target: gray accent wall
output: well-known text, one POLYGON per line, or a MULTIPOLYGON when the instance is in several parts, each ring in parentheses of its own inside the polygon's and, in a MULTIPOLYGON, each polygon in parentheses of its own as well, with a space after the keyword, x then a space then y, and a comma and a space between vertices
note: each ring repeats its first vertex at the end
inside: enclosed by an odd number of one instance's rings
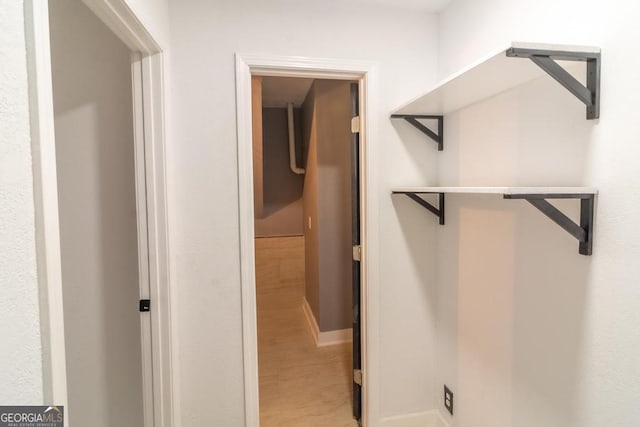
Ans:
POLYGON ((303 140, 305 144, 306 169, 303 200, 305 247, 305 276, 306 282, 305 295, 321 331, 341 330, 351 327, 351 225, 350 150, 351 137, 350 82, 333 80, 315 80, 302 108, 303 140))

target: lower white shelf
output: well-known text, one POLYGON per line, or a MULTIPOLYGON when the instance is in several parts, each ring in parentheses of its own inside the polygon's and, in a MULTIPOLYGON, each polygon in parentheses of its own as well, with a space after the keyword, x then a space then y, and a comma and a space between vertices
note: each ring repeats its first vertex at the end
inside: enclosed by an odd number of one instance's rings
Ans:
POLYGON ((541 194, 558 195, 567 194, 578 195, 589 194, 593 195, 597 194, 597 189, 590 187, 497 187, 461 187, 395 187, 391 189, 392 193, 414 193, 418 194, 422 193, 426 194, 443 193, 476 194, 497 194, 506 195, 541 194))
POLYGON ((592 255, 595 198, 598 189, 590 187, 395 187, 391 189, 392 194, 404 195, 438 217, 441 225, 445 225, 445 194, 493 194, 502 195, 504 199, 522 199, 527 201, 579 241, 579 253, 583 255, 592 255), (550 203, 547 199, 576 199, 580 201, 580 225, 576 223, 550 203), (427 194, 438 194, 438 206, 434 205, 420 196, 427 194))

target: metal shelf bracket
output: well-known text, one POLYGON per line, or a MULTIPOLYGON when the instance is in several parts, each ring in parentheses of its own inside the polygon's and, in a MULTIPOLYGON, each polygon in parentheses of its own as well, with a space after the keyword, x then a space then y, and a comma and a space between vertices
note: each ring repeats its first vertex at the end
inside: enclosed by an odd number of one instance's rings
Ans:
POLYGON ((526 200, 579 241, 579 253, 583 255, 592 255, 592 251, 594 220, 594 204, 595 196, 592 194, 520 194, 516 195, 504 195, 504 199, 522 199, 526 200), (549 199, 580 199, 580 225, 577 224, 554 206, 546 200, 549 199))
POLYGON ((426 193, 404 192, 393 192, 393 194, 403 194, 439 218, 439 225, 445 225, 445 193, 426 193), (436 207, 430 203, 419 196, 418 194, 438 194, 439 207, 436 207))
POLYGON ((403 119, 433 140, 438 146, 438 151, 443 151, 443 125, 444 117, 441 115, 424 115, 402 114, 395 114, 391 115, 391 119, 403 119), (432 119, 437 120, 438 128, 437 134, 426 126, 418 121, 418 119, 432 119))
MULTIPOLYGON (((571 235, 579 241, 579 253, 583 255, 592 255, 594 227, 594 216, 595 194, 589 193, 555 193, 551 194, 541 193, 528 194, 524 193, 521 194, 503 194, 503 199, 521 199, 527 201, 571 235), (550 203, 547 199, 575 199, 580 200, 580 218, 579 225, 550 203)), ((437 217, 441 226, 445 224, 445 193, 432 191, 392 191, 392 194, 403 194, 437 217), (438 194, 439 203, 437 207, 419 196, 425 194, 438 194)))
POLYGON ((507 57, 528 58, 564 87, 586 105, 586 117, 589 121, 600 117, 600 87, 601 65, 601 54, 597 53, 566 51, 560 51, 524 48, 514 48, 507 49, 506 53, 507 57), (556 62, 557 60, 586 62, 587 69, 586 86, 582 84, 556 62))

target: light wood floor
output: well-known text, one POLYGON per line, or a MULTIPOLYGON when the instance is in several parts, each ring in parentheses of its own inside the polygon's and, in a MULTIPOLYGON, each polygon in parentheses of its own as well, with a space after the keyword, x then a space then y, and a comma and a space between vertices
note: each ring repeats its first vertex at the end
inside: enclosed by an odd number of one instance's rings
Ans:
POLYGON ((351 344, 345 344, 316 348, 302 309, 304 290, 304 257, 302 237, 256 239, 256 260, 260 402, 260 427, 356 427, 357 423, 353 419, 351 413, 351 344))

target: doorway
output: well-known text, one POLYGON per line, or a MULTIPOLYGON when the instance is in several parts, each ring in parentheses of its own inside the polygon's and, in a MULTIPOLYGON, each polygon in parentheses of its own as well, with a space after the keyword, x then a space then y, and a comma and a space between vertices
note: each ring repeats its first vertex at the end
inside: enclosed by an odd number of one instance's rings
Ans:
MULTIPOLYGON (((142 356, 144 426, 160 427, 173 425, 173 397, 171 356, 173 352, 170 322, 170 297, 165 166, 164 96, 163 49, 127 5, 117 0, 85 0, 81 2, 61 0, 57 1, 25 1, 25 32, 30 95, 30 117, 33 164, 38 276, 41 297, 43 356, 43 385, 45 401, 64 406, 67 414, 73 413, 76 407, 82 404, 70 399, 65 319, 67 315, 64 301, 61 230, 58 178, 60 166, 57 158, 56 121, 54 103, 51 19, 50 7, 88 6, 91 12, 86 19, 97 26, 96 30, 110 36, 115 35, 131 52, 128 65, 130 92, 124 110, 133 108, 135 193, 139 297, 150 300, 151 310, 147 313, 139 313, 140 335, 137 346, 142 356)), ((79 123, 79 131, 96 130, 89 137, 95 140, 106 128, 97 126, 97 117, 102 117, 110 111, 80 103, 86 108, 70 109, 70 115, 88 113, 87 120, 79 123)), ((97 90, 102 81, 88 81, 88 75, 83 75, 76 89, 97 90)), ((133 304, 134 312, 140 308, 137 299, 126 304, 133 304)), ((98 313, 92 313, 87 319, 95 323, 98 313)), ((99 46, 89 57, 101 55, 99 46)), ((71 22, 69 28, 82 24, 71 22)), ((91 166, 78 163, 72 167, 91 166)), ((105 206, 105 216, 109 213, 109 206, 105 206)), ((88 13, 85 7, 80 13, 88 13)), ((101 217, 107 223, 109 218, 101 217)))
POLYGON ((250 55, 236 55, 236 84, 237 89, 240 231, 244 365, 245 371, 245 422, 247 426, 259 426, 258 377, 258 343, 255 268, 255 234, 254 187, 251 88, 251 81, 253 76, 272 77, 295 77, 312 79, 349 80, 357 82, 360 121, 353 121, 352 126, 361 141, 361 150, 358 156, 360 184, 359 197, 362 241, 358 271, 362 273, 360 288, 361 294, 360 318, 362 329, 360 341, 362 345, 361 361, 362 365, 360 372, 353 378, 363 385, 357 385, 362 392, 361 423, 367 426, 368 420, 377 418, 375 402, 378 394, 376 376, 377 336, 367 332, 371 326, 377 325, 377 278, 373 273, 375 263, 377 239, 371 231, 376 229, 377 194, 369 190, 368 182, 375 176, 375 164, 372 151, 366 145, 374 140, 366 118, 374 105, 368 92, 374 85, 374 65, 368 62, 296 57, 281 57, 250 55))
POLYGON ((146 229, 146 198, 138 197, 145 185, 136 175, 136 141, 134 119, 134 86, 139 83, 132 80, 132 55, 130 50, 83 2, 68 0, 49 2, 49 18, 59 219, 66 369, 68 407, 67 416, 69 425, 140 427, 154 425, 150 349, 144 347, 151 332, 147 313, 140 313, 140 296, 149 293, 146 229))
POLYGON ((260 399, 260 420, 263 427, 285 425, 319 425, 356 426, 360 418, 360 383, 354 383, 355 372, 360 370, 359 298, 360 294, 359 257, 354 257, 353 247, 359 245, 359 157, 357 129, 352 129, 352 119, 358 115, 358 85, 355 81, 263 76, 252 76, 256 286, 260 399))

